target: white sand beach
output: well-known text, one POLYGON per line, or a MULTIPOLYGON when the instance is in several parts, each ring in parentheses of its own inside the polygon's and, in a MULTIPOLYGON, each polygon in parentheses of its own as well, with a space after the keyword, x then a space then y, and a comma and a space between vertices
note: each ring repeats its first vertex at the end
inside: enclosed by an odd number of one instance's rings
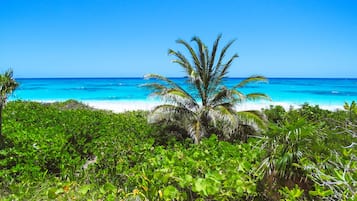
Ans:
POLYGON ((159 102, 142 101, 136 100, 134 101, 83 101, 83 103, 91 107, 98 109, 109 110, 116 113, 124 112, 128 111, 143 110, 150 110, 154 108, 156 106, 160 104, 159 102))
MULTIPOLYGON (((161 103, 157 101, 144 101, 136 100, 134 101, 84 101, 84 103, 91 107, 98 109, 109 110, 116 113, 139 110, 150 110, 161 103)), ((235 108, 239 111, 252 110, 257 110, 266 109, 270 107, 270 105, 281 105, 284 109, 288 110, 292 108, 296 109, 302 106, 298 104, 289 103, 285 102, 248 102, 239 105, 235 108)), ((320 108, 332 111, 338 110, 342 110, 344 108, 339 105, 319 105, 320 108)))

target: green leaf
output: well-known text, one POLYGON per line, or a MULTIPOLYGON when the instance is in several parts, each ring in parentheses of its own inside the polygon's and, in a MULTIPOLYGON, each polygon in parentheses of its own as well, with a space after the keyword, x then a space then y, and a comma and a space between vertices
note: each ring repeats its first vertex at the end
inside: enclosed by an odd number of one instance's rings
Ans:
POLYGON ((58 189, 55 188, 51 188, 47 190, 47 192, 48 198, 52 199, 56 199, 58 195, 57 193, 56 195, 56 190, 58 189))
POLYGON ((58 188, 55 193, 55 194, 59 195, 57 194, 61 194, 64 193, 64 189, 62 188, 58 188))
POLYGON ((199 178, 195 180, 192 190, 195 192, 197 192, 206 196, 208 195, 207 191, 206 187, 207 189, 207 186, 204 179, 203 178, 199 178))
POLYGON ((116 192, 117 188, 116 186, 115 186, 111 183, 107 183, 104 185, 104 189, 107 191, 112 192, 116 192))
POLYGON ((77 191, 83 195, 86 195, 89 190, 90 190, 91 186, 92 185, 85 185, 81 186, 79 190, 77 191))
POLYGON ((179 183, 180 187, 185 188, 183 187, 187 187, 192 184, 193 177, 190 175, 186 174, 183 178, 180 179, 179 183))
POLYGON ((166 198, 173 199, 178 197, 179 193, 179 192, 174 186, 170 185, 166 187, 163 190, 163 197, 166 198))

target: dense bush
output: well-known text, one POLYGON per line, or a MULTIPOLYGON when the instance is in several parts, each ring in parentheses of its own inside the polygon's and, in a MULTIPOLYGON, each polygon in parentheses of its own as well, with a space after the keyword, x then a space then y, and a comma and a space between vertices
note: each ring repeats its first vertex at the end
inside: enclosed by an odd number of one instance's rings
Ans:
POLYGON ((131 112, 116 114, 110 112, 91 109, 75 101, 51 104, 17 101, 8 103, 4 111, 4 132, 6 147, 0 151, 0 200, 280 200, 352 200, 356 199, 356 122, 347 111, 330 112, 314 106, 304 105, 301 109, 285 111, 282 107, 274 107, 264 111, 270 123, 266 132, 256 138, 251 138, 246 142, 226 142, 220 140, 213 134, 196 145, 167 133, 167 128, 155 127, 147 123, 147 112, 131 112))
POLYGON ((286 111, 279 106, 271 108, 265 111, 266 115, 270 117, 271 123, 268 130, 264 136, 264 147, 267 152, 260 168, 263 172, 264 176, 264 183, 266 188, 263 194, 268 197, 279 197, 278 192, 284 196, 288 195, 286 187, 296 191, 299 195, 298 189, 303 190, 299 198, 311 200, 320 198, 328 200, 343 200, 356 198, 356 183, 357 173, 356 151, 355 146, 357 129, 356 122, 351 122, 350 115, 344 111, 339 111, 333 112, 321 109, 317 106, 312 106, 305 104, 299 109, 286 111))

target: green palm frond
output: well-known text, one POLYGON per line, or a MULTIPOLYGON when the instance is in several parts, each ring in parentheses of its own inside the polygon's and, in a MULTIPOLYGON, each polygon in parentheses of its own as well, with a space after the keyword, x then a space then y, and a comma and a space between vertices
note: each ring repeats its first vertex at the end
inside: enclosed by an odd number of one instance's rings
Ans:
POLYGON ((140 86, 145 87, 152 91, 152 93, 159 93, 164 90, 168 88, 164 85, 159 83, 147 83, 140 86))
POLYGON ((237 120, 235 112, 232 107, 225 105, 219 105, 212 110, 216 112, 214 113, 218 118, 230 123, 232 125, 238 122, 237 121, 237 120))
POLYGON ((178 127, 186 130, 188 136, 189 136, 193 139, 195 143, 198 143, 203 136, 205 135, 206 131, 202 123, 196 113, 191 111, 186 108, 175 106, 168 104, 164 104, 166 105, 161 105, 156 107, 150 114, 148 119, 150 123, 164 123, 166 122, 170 124, 174 124, 178 127))
POLYGON ((344 102, 344 106, 342 107, 346 110, 349 110, 350 108, 350 106, 348 102, 344 102))
POLYGON ((264 130, 266 127, 267 120, 265 116, 261 112, 252 110, 253 111, 243 111, 237 112, 238 118, 245 124, 253 127, 257 127, 260 129, 264 130))
POLYGON ((156 123, 164 121, 173 121, 180 120, 180 118, 184 119, 188 114, 188 116, 192 115, 192 111, 184 107, 177 106, 169 104, 164 104, 162 105, 156 106, 151 112, 149 116, 149 122, 154 123, 156 123))
POLYGON ((174 104, 183 107, 191 108, 193 109, 199 107, 198 103, 190 96, 187 96, 185 92, 184 94, 182 91, 175 89, 171 89, 160 95, 163 100, 174 104))
POLYGON ((226 53, 229 48, 235 41, 236 40, 231 40, 233 41, 228 42, 228 44, 222 48, 219 58, 214 70, 214 73, 216 76, 217 72, 219 72, 222 66, 222 63, 226 53))
POLYGON ((207 64, 206 59, 205 53, 207 48, 206 47, 198 37, 194 37, 193 36, 192 41, 196 42, 196 43, 198 47, 199 52, 198 53, 200 60, 200 64, 198 65, 196 65, 197 70, 203 79, 206 74, 206 69, 207 71, 206 64, 207 64))
POLYGON ((236 54, 234 54, 228 61, 227 63, 222 65, 222 69, 219 72, 219 79, 221 80, 226 77, 227 73, 228 75, 228 70, 231 66, 231 65, 236 58, 238 58, 238 55, 236 54))
POLYGON ((245 79, 233 87, 234 88, 240 88, 244 87, 248 84, 255 82, 263 82, 267 83, 268 82, 266 77, 262 76, 252 76, 250 77, 245 79))
POLYGON ((233 97, 234 97, 234 101, 235 103, 239 103, 243 102, 247 99, 246 96, 246 95, 239 91, 234 89, 231 89, 230 91, 233 97))
MULTIPOLYGON (((218 48, 219 42, 222 36, 221 34, 219 35, 218 36, 213 45, 211 55, 209 59, 208 68, 209 66, 209 73, 212 74, 215 60, 216 54, 218 48)), ((212 81, 211 79, 210 81, 212 81)))
POLYGON ((219 60, 214 69, 213 75, 211 81, 213 86, 217 86, 222 84, 224 77, 225 79, 228 73, 228 70, 231 66, 232 62, 238 57, 237 53, 230 58, 230 60, 225 64, 220 63, 223 61, 219 60))
POLYGON ((158 92, 154 92, 153 95, 159 96, 163 101, 168 102, 174 105, 184 107, 191 108, 195 108, 199 107, 198 103, 190 96, 186 96, 188 95, 184 92, 175 88, 171 88, 158 92))
POLYGON ((166 89, 175 89, 179 91, 192 101, 195 102, 194 98, 185 90, 180 86, 171 80, 163 76, 155 74, 147 74, 146 76, 145 74, 145 79, 155 79, 163 81, 163 82, 168 84, 171 87, 166 87, 165 85, 157 83, 149 83, 142 85, 144 87, 157 89, 158 91, 162 90, 163 91, 166 89))
POLYGON ((189 51, 193 60, 195 65, 193 66, 200 66, 200 63, 198 57, 193 49, 186 41, 180 39, 176 41, 179 44, 181 44, 185 46, 189 51))
POLYGON ((163 76, 156 74, 146 74, 144 77, 144 79, 155 79, 165 82, 163 83, 167 83, 169 86, 174 87, 181 88, 181 87, 171 80, 163 76))
POLYGON ((213 95, 212 95, 210 100, 209 101, 210 105, 216 105, 226 101, 227 100, 232 98, 230 91, 231 90, 229 90, 225 87, 221 87, 219 91, 213 95))
POLYGON ((169 54, 172 55, 173 55, 178 58, 177 59, 172 61, 173 63, 177 63, 183 67, 188 75, 191 76, 193 76, 195 71, 188 60, 182 53, 174 51, 175 50, 169 49, 169 54))
POLYGON ((352 121, 353 119, 353 115, 357 115, 357 105, 355 101, 352 101, 350 105, 348 102, 345 102, 343 108, 348 111, 350 120, 352 121))
POLYGON ((4 74, 0 75, 0 101, 3 106, 7 100, 7 96, 13 92, 19 85, 13 77, 13 71, 12 69, 8 69, 4 74))
POLYGON ((271 98, 270 97, 263 93, 249 93, 251 94, 247 94, 246 97, 247 100, 269 100, 270 102, 271 98))

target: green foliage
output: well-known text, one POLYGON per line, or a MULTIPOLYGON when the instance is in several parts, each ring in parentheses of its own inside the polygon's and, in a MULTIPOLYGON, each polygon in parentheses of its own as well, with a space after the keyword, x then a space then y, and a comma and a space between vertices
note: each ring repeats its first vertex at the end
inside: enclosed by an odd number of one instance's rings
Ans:
POLYGON ((251 196, 256 195, 256 185, 255 176, 251 169, 257 165, 258 150, 248 145, 233 145, 227 142, 217 141, 217 137, 214 135, 204 140, 197 146, 187 145, 186 149, 181 144, 176 144, 171 151, 160 146, 152 149, 151 154, 147 154, 140 164, 131 168, 130 181, 131 185, 139 187, 150 200, 154 200, 158 199, 161 191, 163 199, 170 199, 174 193, 177 200, 193 200, 197 198, 201 198, 219 200, 227 200, 235 198, 243 198, 247 199, 251 196))
POLYGON ((282 122, 286 117, 286 112, 284 108, 283 107, 279 105, 277 106, 273 106, 271 105, 269 109, 264 110, 265 115, 266 115, 268 120, 271 122, 275 124, 282 122))
POLYGON ((6 148, 2 150, 1 156, 3 159, 1 166, 9 171, 6 175, 17 175, 17 179, 22 176, 29 177, 33 176, 35 178, 44 172, 66 177, 75 172, 81 162, 91 155, 90 142, 99 136, 104 132, 100 127, 106 127, 105 123, 111 119, 104 119, 105 112, 84 110, 58 110, 55 106, 38 103, 29 103, 16 101, 18 102, 12 102, 8 105, 4 130, 6 134, 6 148))
MULTIPOLYGON (((7 147, 1 153, 2 158, 0 175, 2 181, 0 194, 8 199, 33 200, 50 199, 65 200, 85 197, 89 199, 100 199, 121 198, 129 200, 141 199, 158 200, 216 199, 221 200, 232 200, 239 197, 246 199, 257 196, 256 191, 256 181, 257 175, 251 170, 258 165, 259 150, 251 144, 233 144, 226 142, 220 142, 215 135, 195 146, 188 142, 180 143, 169 143, 164 146, 159 144, 158 128, 152 126, 146 122, 146 112, 130 112, 122 114, 115 114, 103 111, 79 109, 67 109, 63 105, 16 101, 10 102, 5 112, 7 119, 5 126, 7 147), (83 170, 82 166, 90 155, 97 156, 97 161, 83 170)), ((72 101, 68 103, 73 105, 72 101)))
POLYGON ((246 143, 221 141, 219 137, 215 135, 202 139, 199 144, 193 145, 190 140, 178 141, 161 134, 164 129, 147 123, 147 112, 129 112, 117 114, 105 111, 95 110, 75 101, 51 104, 17 101, 9 102, 4 111, 5 148, 0 151, 0 200, 282 200, 356 200, 356 155, 355 142, 356 125, 350 122, 348 111, 329 112, 314 106, 305 105, 302 109, 285 111, 273 108, 264 112, 269 119, 271 124, 260 139, 249 138, 246 143), (272 168, 259 168, 268 157, 272 168))
POLYGON ((355 101, 352 101, 351 104, 349 104, 346 102, 345 101, 344 108, 344 109, 348 111, 349 115, 349 120, 352 121, 356 119, 357 115, 357 105, 355 101))
POLYGON ((300 189, 296 184, 295 187, 292 189, 287 188, 289 187, 285 187, 279 190, 279 191, 282 195, 283 199, 280 200, 289 201, 296 201, 300 200, 299 197, 300 199, 303 195, 303 193, 304 191, 300 189))
POLYGON ((264 171, 265 176, 262 182, 265 186, 265 190, 264 195, 271 196, 273 191, 281 186, 285 186, 293 188, 294 183, 304 190, 304 194, 303 199, 312 199, 311 197, 318 198, 343 200, 354 199, 356 192, 356 150, 353 149, 356 143, 357 126, 349 121, 349 113, 342 111, 333 112, 321 109, 317 106, 312 106, 305 104, 299 109, 286 112, 279 107, 273 108, 265 111, 272 124, 264 135, 264 145, 266 152, 266 157, 262 162, 260 169, 264 171))
POLYGON ((305 158, 302 162, 302 165, 308 173, 309 178, 315 183, 315 190, 309 192, 312 196, 316 197, 320 197, 333 199, 338 200, 356 200, 357 176, 357 170, 356 151, 351 149, 345 149, 341 154, 335 151, 328 156, 322 159, 318 158, 317 161, 311 161, 305 158))
POLYGON ((262 161, 262 168, 265 168, 268 173, 276 175, 281 178, 290 179, 296 179, 293 177, 301 177, 300 171, 295 164, 298 164, 301 158, 320 145, 320 142, 324 139, 324 135, 316 136, 320 134, 314 125, 309 124, 305 119, 301 118, 291 121, 286 121, 282 122, 279 126, 273 125, 270 126, 269 130, 266 134, 266 142, 264 146, 267 151, 268 157, 262 161))

